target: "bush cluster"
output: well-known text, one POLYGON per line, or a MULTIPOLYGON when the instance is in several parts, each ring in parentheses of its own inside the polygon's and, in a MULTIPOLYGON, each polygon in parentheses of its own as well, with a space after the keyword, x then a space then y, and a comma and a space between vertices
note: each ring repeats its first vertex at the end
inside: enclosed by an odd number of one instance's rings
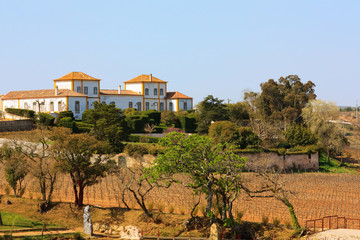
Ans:
POLYGON ((35 117, 35 111, 31 110, 23 109, 11 108, 7 108, 4 110, 8 113, 13 114, 19 116, 30 118, 34 119, 35 117))

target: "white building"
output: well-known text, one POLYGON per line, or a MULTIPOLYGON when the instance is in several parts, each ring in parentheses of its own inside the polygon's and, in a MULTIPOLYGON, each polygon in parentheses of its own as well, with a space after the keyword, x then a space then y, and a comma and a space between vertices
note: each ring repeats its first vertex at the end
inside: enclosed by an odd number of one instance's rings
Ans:
POLYGON ((193 108, 193 99, 179 92, 167 92, 167 82, 159 79, 151 75, 141 75, 125 82, 125 90, 122 90, 120 84, 116 90, 104 90, 100 88, 100 79, 94 78, 81 72, 72 72, 62 77, 54 80, 54 89, 44 90, 18 91, 12 91, 1 98, 0 108, 3 112, 6 108, 14 108, 29 109, 38 112, 53 113, 57 113, 61 111, 70 110, 74 113, 75 118, 80 119, 83 112, 87 109, 92 108, 94 102, 102 102, 108 104, 114 104, 119 108, 123 109, 130 108, 135 108, 141 111, 153 109, 159 111, 176 111, 189 110, 193 108))

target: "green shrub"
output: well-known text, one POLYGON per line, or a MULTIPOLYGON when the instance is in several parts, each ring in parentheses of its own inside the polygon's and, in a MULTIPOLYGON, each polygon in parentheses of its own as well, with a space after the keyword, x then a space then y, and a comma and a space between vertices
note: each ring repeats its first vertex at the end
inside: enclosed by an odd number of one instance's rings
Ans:
POLYGON ((71 129, 73 133, 78 133, 79 131, 78 127, 77 126, 75 121, 70 117, 63 117, 65 118, 61 118, 57 125, 60 127, 64 127, 69 128, 71 129))
POLYGON ((45 126, 52 126, 54 125, 55 117, 52 116, 52 115, 45 113, 40 113, 38 114, 38 118, 37 120, 38 124, 45 126))
POLYGON ((59 123, 62 118, 69 117, 73 120, 74 120, 74 115, 72 111, 63 111, 59 112, 57 117, 56 119, 56 123, 59 123))
POLYGON ((151 143, 158 143, 159 139, 160 138, 148 136, 132 135, 131 135, 129 136, 129 140, 130 142, 134 142, 151 143))
POLYGON ((13 114, 19 116, 30 118, 34 119, 35 117, 35 111, 31 110, 23 109, 11 108, 7 108, 4 110, 8 113, 13 114))
POLYGON ((94 125, 92 124, 90 124, 82 122, 78 122, 76 121, 75 123, 79 133, 88 133, 93 129, 94 125))
POLYGON ((149 148, 142 144, 127 144, 124 149, 124 152, 128 154, 130 156, 137 157, 141 156, 140 157, 146 154, 149 154, 149 148))
POLYGON ((194 133, 197 126, 195 117, 190 117, 181 115, 179 116, 178 116, 180 124, 181 129, 185 131, 187 133, 194 133))
POLYGON ((144 114, 148 115, 149 119, 152 119, 154 124, 157 125, 161 124, 160 123, 161 117, 161 112, 153 110, 149 110, 144 112, 146 113, 144 114))
POLYGON ((82 122, 87 123, 89 121, 88 117, 90 113, 91 115, 91 113, 90 109, 86 110, 85 110, 82 115, 82 119, 81 117, 82 122))

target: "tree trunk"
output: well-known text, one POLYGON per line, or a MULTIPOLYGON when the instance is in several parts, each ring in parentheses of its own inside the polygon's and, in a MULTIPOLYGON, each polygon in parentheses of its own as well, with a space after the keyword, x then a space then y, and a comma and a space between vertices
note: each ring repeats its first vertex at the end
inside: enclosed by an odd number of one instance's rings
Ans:
POLYGON ((84 188, 83 184, 81 180, 78 181, 79 188, 79 192, 78 201, 77 205, 79 208, 83 206, 83 202, 84 188))
POLYGON ((285 198, 283 199, 278 199, 286 205, 289 211, 291 218, 293 227, 295 231, 301 228, 301 227, 296 216, 293 206, 289 201, 289 200, 285 198))
POLYGON ((1 211, 0 214, 0 226, 4 225, 3 224, 2 218, 1 215, 1 211))
POLYGON ((74 178, 72 174, 70 174, 71 176, 72 181, 73 185, 74 194, 75 198, 75 205, 78 206, 78 200, 79 202, 78 197, 78 193, 76 183, 74 178))
POLYGON ((330 163, 330 151, 328 151, 327 154, 327 159, 329 165, 330 163))
POLYGON ((206 214, 210 213, 211 211, 212 206, 213 194, 212 186, 213 182, 209 180, 207 184, 208 194, 207 199, 206 214))

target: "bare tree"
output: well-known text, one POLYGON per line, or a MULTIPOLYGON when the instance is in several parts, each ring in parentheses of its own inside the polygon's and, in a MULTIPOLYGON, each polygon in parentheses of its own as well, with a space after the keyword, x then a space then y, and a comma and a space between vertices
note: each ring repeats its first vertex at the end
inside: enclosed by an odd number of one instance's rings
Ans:
POLYGON ((144 131, 147 132, 151 137, 152 132, 154 132, 156 127, 156 126, 155 124, 151 124, 147 123, 144 127, 144 131))

